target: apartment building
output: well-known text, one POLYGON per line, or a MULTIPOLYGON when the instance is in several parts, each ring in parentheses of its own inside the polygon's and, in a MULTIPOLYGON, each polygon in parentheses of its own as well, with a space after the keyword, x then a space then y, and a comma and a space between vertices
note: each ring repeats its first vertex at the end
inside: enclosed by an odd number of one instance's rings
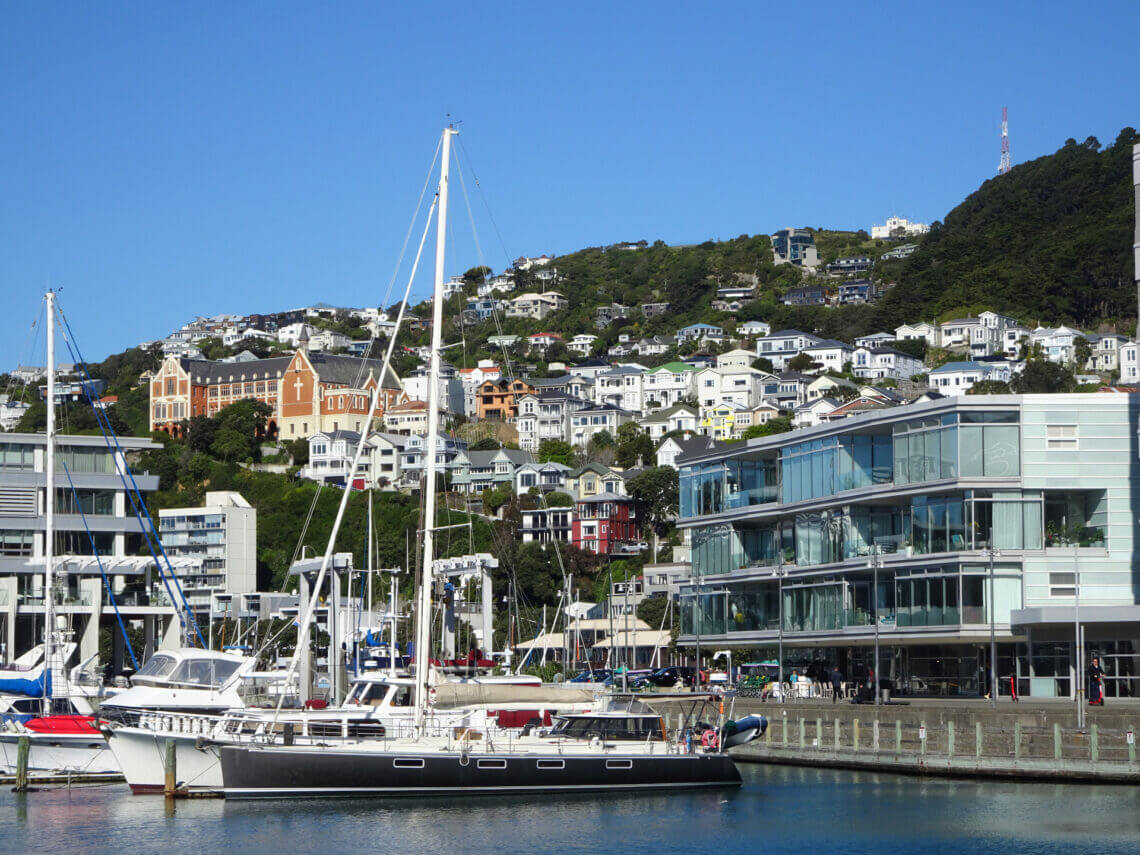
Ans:
POLYGON ((691 536, 694 577, 701 582, 683 589, 681 645, 692 645, 699 628, 702 645, 771 649, 782 639, 787 668, 815 661, 837 664, 845 674, 866 674, 871 667, 902 692, 978 696, 988 691, 990 627, 998 639, 997 671, 1005 695, 1012 675, 1020 696, 1072 697, 1075 691, 1074 608, 1078 600, 1088 657, 1100 655, 1109 698, 1140 695, 1140 597, 1135 586, 1140 468, 1135 449, 1140 400, 1129 394, 957 396, 866 413, 835 423, 690 454, 680 460, 680 524, 691 536), (881 651, 877 669, 872 658, 877 625, 881 651))

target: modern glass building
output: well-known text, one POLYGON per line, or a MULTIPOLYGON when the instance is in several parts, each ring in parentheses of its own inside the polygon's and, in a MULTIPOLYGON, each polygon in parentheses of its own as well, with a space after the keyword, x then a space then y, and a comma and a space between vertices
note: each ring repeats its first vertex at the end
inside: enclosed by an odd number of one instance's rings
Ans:
POLYGON ((1085 629, 1085 658, 1101 656, 1108 697, 1140 695, 1140 572, 1137 565, 1137 527, 1140 522, 1140 449, 1137 432, 1140 396, 1121 394, 966 396, 883 410, 804 430, 717 448, 679 459, 681 526, 691 534, 694 583, 682 591, 682 644, 724 647, 771 649, 783 641, 786 670, 819 662, 838 666, 851 679, 864 678, 872 664, 875 629, 880 637, 880 674, 902 692, 975 695, 987 692, 991 622, 998 641, 997 672, 1006 695, 1013 675, 1020 695, 1069 696, 1074 692, 1076 618, 1085 629))

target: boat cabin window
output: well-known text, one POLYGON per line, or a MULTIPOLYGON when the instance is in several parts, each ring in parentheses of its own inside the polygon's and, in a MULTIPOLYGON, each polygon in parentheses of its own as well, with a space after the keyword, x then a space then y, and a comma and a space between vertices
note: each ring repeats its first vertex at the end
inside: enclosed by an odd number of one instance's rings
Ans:
POLYGON ((223 660, 209 659, 192 659, 183 662, 173 673, 169 678, 171 682, 193 685, 210 686, 220 685, 226 682, 238 668, 238 663, 223 660))
POLYGON ((552 735, 578 739, 590 739, 596 737, 606 740, 660 740, 662 736, 660 719, 655 716, 616 716, 610 717, 574 716, 560 719, 552 730, 552 735))
POLYGON ((412 706, 412 687, 408 686, 394 686, 390 700, 390 706, 395 707, 407 707, 412 706))
POLYGON ((370 704, 374 706, 380 705, 388 692, 389 686, 383 683, 360 682, 355 684, 346 699, 346 703, 357 704, 370 704))
POLYGON ((155 654, 145 665, 136 672, 135 677, 165 678, 171 673, 178 661, 172 656, 161 654, 155 654))

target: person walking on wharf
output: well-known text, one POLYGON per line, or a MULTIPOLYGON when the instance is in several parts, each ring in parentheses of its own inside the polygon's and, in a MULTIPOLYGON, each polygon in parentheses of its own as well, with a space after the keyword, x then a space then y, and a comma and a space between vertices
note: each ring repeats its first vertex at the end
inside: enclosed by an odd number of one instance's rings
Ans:
POLYGON ((1103 678, 1104 672, 1099 663, 1099 657, 1093 655, 1092 662, 1088 669, 1089 691, 1089 705, 1104 705, 1103 682, 1103 678))
POLYGON ((841 696, 843 678, 837 664, 830 673, 830 680, 832 688, 833 698, 833 703, 836 703, 841 696))

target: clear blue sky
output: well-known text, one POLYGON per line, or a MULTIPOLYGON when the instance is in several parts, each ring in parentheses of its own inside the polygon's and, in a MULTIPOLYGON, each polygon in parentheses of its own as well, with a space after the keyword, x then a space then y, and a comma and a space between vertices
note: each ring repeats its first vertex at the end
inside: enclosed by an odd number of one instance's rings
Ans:
MULTIPOLYGON (((1001 106, 1009 105, 1014 163, 1056 150, 1069 136, 1111 142, 1124 125, 1140 126, 1140 2, 1125 0, 1079 8, 1069 3, 562 4, 448 3, 7 3, 0 12, 0 370, 44 358, 24 345, 44 287, 56 286, 88 359, 96 360, 203 315, 284 309, 320 300, 346 306, 381 302, 445 115, 455 116, 505 245, 504 252, 479 198, 472 199, 486 258, 497 271, 518 254, 560 253, 626 238, 690 242, 795 226, 867 228, 893 213, 925 221, 940 218, 997 169, 1001 106)), ((455 195, 451 273, 478 263, 460 195, 455 195)))

